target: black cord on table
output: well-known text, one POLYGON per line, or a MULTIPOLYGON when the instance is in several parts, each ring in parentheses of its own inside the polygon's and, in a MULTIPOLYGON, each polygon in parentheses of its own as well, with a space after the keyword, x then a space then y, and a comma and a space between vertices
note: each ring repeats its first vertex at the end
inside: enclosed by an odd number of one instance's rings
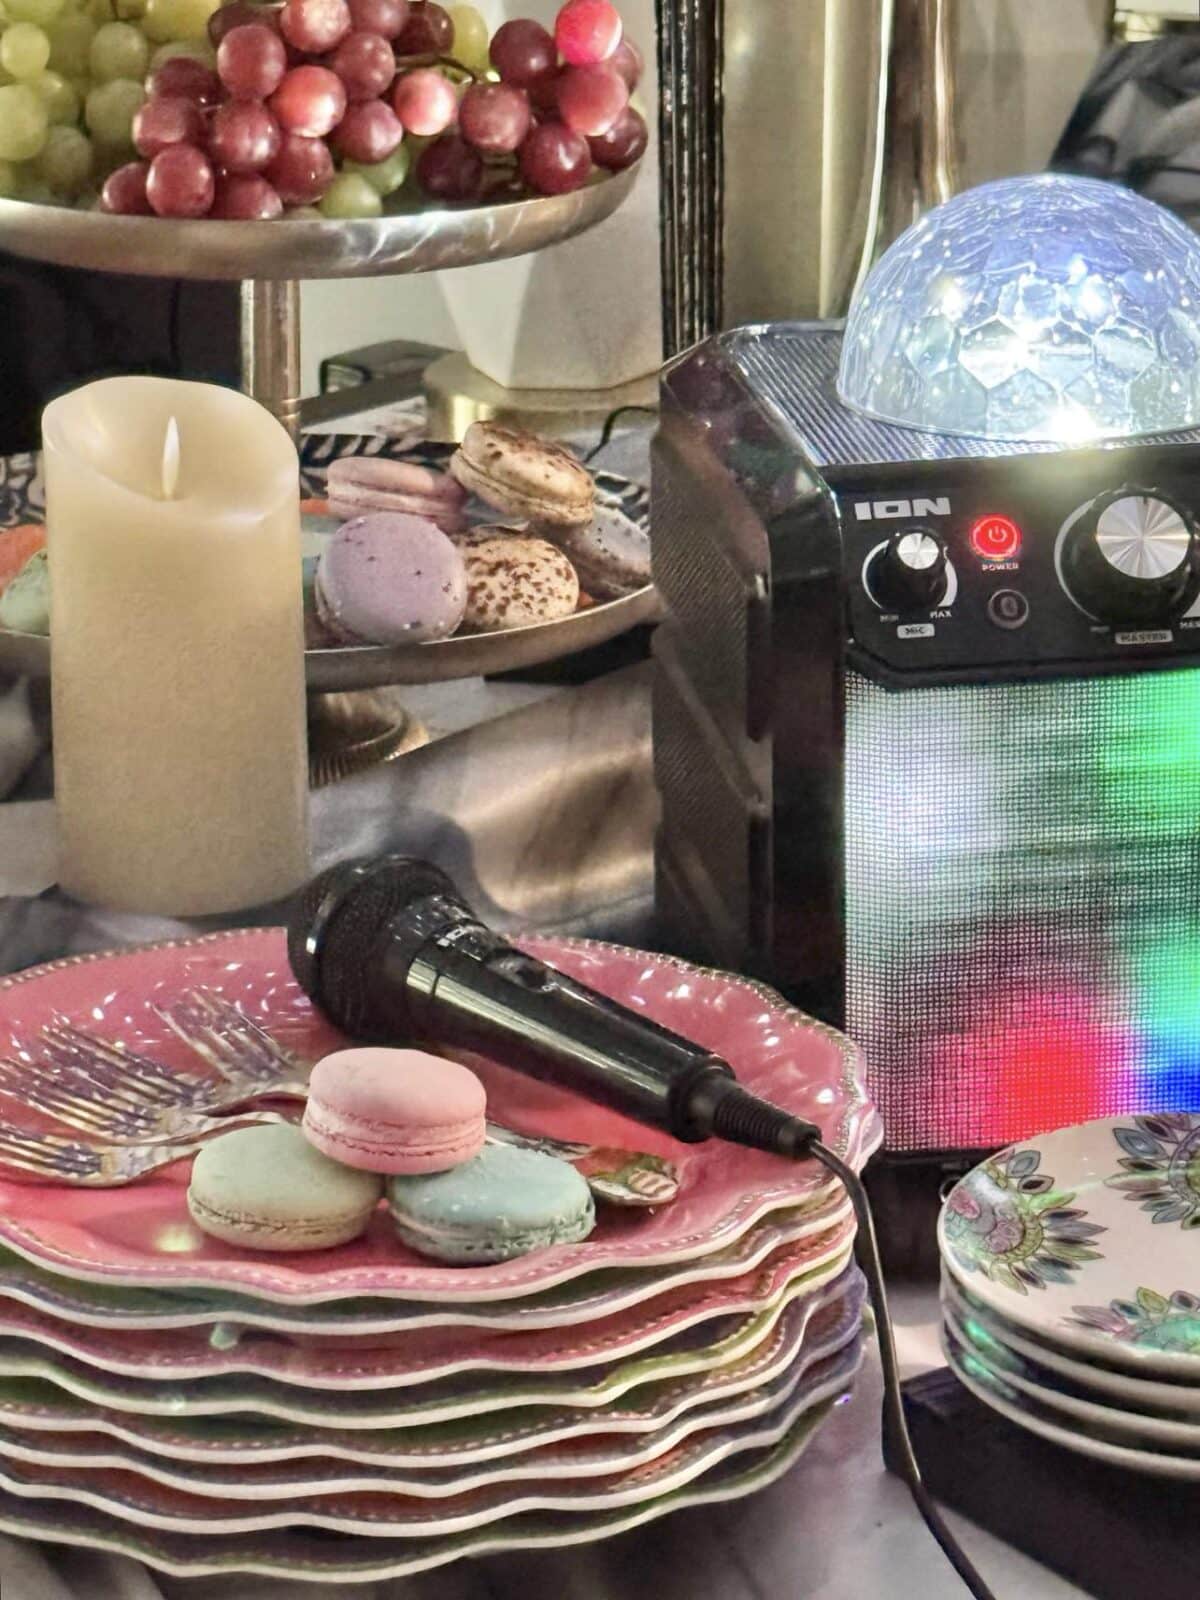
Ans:
POLYGON ((975 1600, 997 1600, 993 1592, 983 1580, 951 1532, 923 1482, 910 1437, 901 1394, 899 1366, 875 1226, 866 1191, 861 1179, 849 1166, 817 1140, 808 1141, 797 1153, 801 1160, 811 1156, 833 1173, 842 1183, 852 1203, 859 1230, 861 1264, 866 1277, 877 1322, 877 1332, 884 1383, 884 1409, 898 1449, 901 1473, 927 1528, 975 1600))

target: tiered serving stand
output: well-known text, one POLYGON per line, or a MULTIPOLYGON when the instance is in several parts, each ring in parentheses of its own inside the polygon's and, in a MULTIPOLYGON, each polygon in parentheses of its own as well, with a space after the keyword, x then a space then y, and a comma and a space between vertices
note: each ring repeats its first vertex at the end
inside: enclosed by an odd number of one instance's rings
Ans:
MULTIPOLYGON (((26 259, 97 271, 241 283, 243 388, 278 417, 300 443, 300 280, 398 275, 473 265, 531 253, 578 235, 609 218, 626 199, 639 175, 636 167, 564 196, 510 199, 467 208, 396 209, 377 219, 239 222, 124 217, 0 199, 0 245, 26 259)), ((390 696, 365 692, 529 668, 604 642, 655 616, 656 593, 649 587, 554 623, 401 648, 368 647, 309 650, 307 660, 314 777, 319 780, 399 753, 415 741, 410 719, 390 696)), ((42 676, 50 670, 47 640, 0 632, 0 666, 42 676)))

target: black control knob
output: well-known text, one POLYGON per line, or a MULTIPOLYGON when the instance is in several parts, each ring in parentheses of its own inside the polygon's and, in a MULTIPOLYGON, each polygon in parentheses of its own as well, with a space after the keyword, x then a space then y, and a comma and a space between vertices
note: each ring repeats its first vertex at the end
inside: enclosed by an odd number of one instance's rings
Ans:
POLYGON ((883 610, 901 612, 928 611, 941 604, 947 589, 948 577, 945 547, 935 535, 924 529, 911 529, 897 534, 870 559, 865 574, 866 586, 872 599, 883 610))
POLYGON ((1097 620, 1114 624, 1161 624, 1174 620, 1195 595, 1200 564, 1193 521, 1182 508, 1155 492, 1129 488, 1101 496, 1082 509, 1068 525, 1061 545, 1060 570, 1063 583, 1080 608, 1097 620))

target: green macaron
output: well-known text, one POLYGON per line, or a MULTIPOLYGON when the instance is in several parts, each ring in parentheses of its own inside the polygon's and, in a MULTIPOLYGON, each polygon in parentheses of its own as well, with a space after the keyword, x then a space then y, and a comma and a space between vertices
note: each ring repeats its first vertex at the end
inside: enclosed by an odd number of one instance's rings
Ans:
POLYGON ((500 1144, 487 1145, 477 1157, 448 1171, 426 1175, 392 1177, 388 1191, 391 1211, 401 1238, 416 1252, 454 1265, 501 1262, 552 1245, 577 1242, 587 1237, 595 1223, 594 1203, 586 1182, 571 1165, 538 1151, 500 1144))
POLYGON ((328 1248, 353 1240, 364 1230, 382 1195, 382 1179, 374 1174, 340 1165, 312 1147, 298 1126, 277 1124, 242 1128, 221 1136, 203 1147, 194 1162, 186 1201, 193 1221, 207 1233, 230 1244, 256 1250, 293 1252, 328 1248))

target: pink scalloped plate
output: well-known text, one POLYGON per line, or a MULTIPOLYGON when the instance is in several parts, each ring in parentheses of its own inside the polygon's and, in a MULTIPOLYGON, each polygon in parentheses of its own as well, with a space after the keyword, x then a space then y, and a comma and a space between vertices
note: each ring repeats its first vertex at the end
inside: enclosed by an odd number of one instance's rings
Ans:
POLYGON ((470 1327, 415 1330, 397 1344, 312 1345, 265 1331, 226 1329, 217 1341, 208 1330, 107 1331, 79 1327, 19 1306, 0 1311, 0 1336, 26 1339, 106 1372, 157 1381, 174 1382, 244 1373, 302 1387, 326 1390, 370 1390, 400 1388, 470 1372, 538 1372, 590 1367, 635 1354, 682 1330, 734 1312, 757 1314, 774 1306, 797 1278, 846 1255, 854 1234, 854 1223, 848 1219, 823 1234, 783 1247, 756 1269, 733 1279, 687 1285, 581 1327, 513 1332, 470 1327))
MULTIPOLYGON (((212 1287, 304 1303, 362 1295, 441 1301, 495 1300, 532 1294, 599 1268, 642 1266, 702 1257, 728 1246, 770 1210, 826 1202, 835 1186, 823 1169, 710 1141, 691 1147, 493 1062, 480 1063, 494 1117, 515 1128, 600 1145, 644 1148, 669 1156, 681 1173, 678 1199, 650 1213, 605 1210, 589 1239, 487 1267, 442 1267, 423 1260, 402 1247, 382 1208, 361 1240, 329 1251, 282 1257, 239 1250, 203 1235, 189 1220, 184 1201, 185 1164, 124 1189, 96 1191, 0 1179, 0 1242, 42 1266, 74 1276, 151 1287, 212 1287)), ((529 938, 525 947, 589 984, 728 1058, 746 1086, 822 1126, 825 1142, 857 1168, 881 1141, 879 1120, 865 1092, 861 1054, 843 1035, 804 1016, 759 985, 664 957, 586 941, 529 938)), ((208 988, 237 1003, 286 1045, 314 1058, 344 1043, 316 1013, 289 974, 282 929, 252 929, 61 962, 22 973, 0 985, 0 1045, 9 1053, 51 1020, 62 1018, 188 1072, 196 1061, 151 1009, 190 988, 208 988)))
POLYGON ((410 1426, 380 1429, 287 1422, 248 1410, 213 1416, 147 1415, 107 1406, 95 1392, 76 1393, 49 1378, 0 1378, 0 1426, 33 1434, 95 1434, 172 1461, 243 1470, 272 1464, 320 1461, 391 1471, 444 1469, 469 1477, 463 1469, 499 1460, 510 1464, 526 1453, 561 1443, 610 1435, 638 1435, 664 1428, 702 1404, 735 1398, 772 1381, 794 1365, 806 1365, 812 1348, 840 1349, 859 1328, 866 1287, 856 1267, 791 1302, 754 1344, 716 1364, 662 1378, 645 1372, 644 1379, 597 1406, 548 1400, 495 1412, 466 1408, 448 1420, 419 1415, 410 1426))
POLYGON ((0 1458, 0 1490, 7 1493, 87 1505, 143 1526, 198 1535, 259 1532, 304 1526, 375 1537, 441 1537, 532 1511, 612 1510, 672 1492, 732 1455, 777 1444, 805 1414, 848 1390, 864 1356, 861 1338, 820 1364, 816 1371, 772 1411, 748 1421, 699 1429, 649 1461, 589 1479, 502 1484, 434 1499, 394 1493, 316 1496, 281 1505, 269 1502, 250 1504, 185 1492, 129 1471, 63 1469, 0 1458))

